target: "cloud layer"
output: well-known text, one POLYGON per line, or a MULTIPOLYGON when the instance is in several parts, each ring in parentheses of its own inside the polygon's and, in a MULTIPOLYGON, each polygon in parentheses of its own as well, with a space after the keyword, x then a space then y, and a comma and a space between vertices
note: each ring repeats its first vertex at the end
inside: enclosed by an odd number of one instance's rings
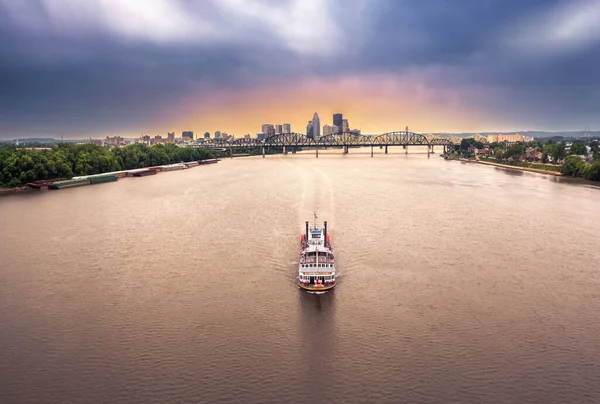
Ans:
POLYGON ((331 112, 351 113, 353 121, 366 132, 398 129, 407 125, 427 131, 545 129, 578 129, 586 125, 600 126, 600 83, 597 79, 600 62, 600 31, 595 21, 600 13, 600 0, 507 2, 502 0, 427 1, 365 0, 178 0, 123 1, 119 0, 0 0, 0 138, 31 135, 100 136, 107 134, 158 133, 189 128, 199 132, 221 130, 237 133, 255 133, 263 122, 289 121, 300 132, 315 109, 327 120, 331 112))

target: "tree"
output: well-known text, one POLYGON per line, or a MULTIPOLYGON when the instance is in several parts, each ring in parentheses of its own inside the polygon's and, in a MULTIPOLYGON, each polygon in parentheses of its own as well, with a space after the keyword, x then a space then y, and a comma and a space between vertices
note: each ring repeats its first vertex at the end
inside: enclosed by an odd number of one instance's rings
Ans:
POLYGON ((566 147, 564 142, 556 143, 556 147, 555 152, 553 156, 553 159, 557 162, 564 160, 566 156, 566 147))
POLYGON ((474 138, 464 138, 461 140, 460 149, 464 151, 469 150, 467 149, 475 143, 475 142, 474 138))
POLYGON ((595 181, 600 181, 600 160, 596 160, 591 164, 586 165, 585 169, 583 173, 583 177, 588 180, 595 181))
POLYGON ((78 145, 66 143, 61 143, 52 146, 52 150, 45 151, 19 149, 13 146, 0 146, 0 187, 15 187, 34 180, 60 178, 70 178, 76 175, 86 175, 166 164, 184 161, 191 161, 217 157, 218 153, 212 150, 204 148, 182 148, 172 144, 150 147, 144 144, 137 144, 120 148, 107 149, 100 146, 90 144, 78 145))
POLYGON ((570 154, 575 155, 586 155, 587 153, 587 149, 585 143, 580 141, 576 141, 578 142, 573 142, 570 149, 570 154))
POLYGON ((525 145, 522 143, 515 143, 508 147, 504 155, 504 158, 508 159, 517 160, 521 160, 525 155, 525 145))
POLYGON ((582 161, 580 157, 572 155, 566 158, 565 162, 561 168, 562 175, 582 177, 585 169, 586 169, 586 165, 584 161, 582 161))

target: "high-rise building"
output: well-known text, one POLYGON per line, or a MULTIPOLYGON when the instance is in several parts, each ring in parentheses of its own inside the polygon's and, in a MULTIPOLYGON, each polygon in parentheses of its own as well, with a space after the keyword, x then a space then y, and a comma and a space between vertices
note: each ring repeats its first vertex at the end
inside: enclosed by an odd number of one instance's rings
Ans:
POLYGON ((339 129, 338 126, 325 124, 323 127, 323 136, 326 136, 332 134, 338 133, 339 129))
POLYGON ((277 124, 276 126, 275 124, 275 134, 279 134, 283 133, 283 129, 281 124, 277 124))
POLYGON ((182 134, 182 140, 185 141, 193 141, 194 139, 193 131, 183 131, 182 134))
POLYGON ((265 134, 266 137, 271 136, 275 134, 275 127, 271 124, 263 124, 261 127, 262 133, 265 134))
POLYGON ((210 132, 205 132, 204 134, 204 138, 206 139, 210 139, 210 132))
POLYGON ((306 134, 307 138, 314 139, 313 122, 314 121, 308 121, 306 132, 306 134))
POLYGON ((175 143, 175 133, 173 132, 168 132, 167 139, 167 143, 175 143))
POLYGON ((221 132, 219 131, 215 131, 215 136, 214 134, 215 139, 217 139, 221 138, 221 132))
POLYGON ((312 125, 313 130, 313 134, 314 138, 319 138, 321 135, 321 129, 320 120, 317 112, 315 112, 313 116, 312 125))
POLYGON ((349 124, 347 119, 343 119, 342 121, 341 128, 341 132, 348 132, 350 131, 349 124))
POLYGON ((282 126, 283 132, 281 133, 289 133, 287 134, 291 133, 291 125, 287 123, 284 123, 282 126))
POLYGON ((333 125, 337 126, 339 128, 343 127, 342 126, 343 119, 343 115, 340 113, 335 113, 337 114, 333 114, 333 125))

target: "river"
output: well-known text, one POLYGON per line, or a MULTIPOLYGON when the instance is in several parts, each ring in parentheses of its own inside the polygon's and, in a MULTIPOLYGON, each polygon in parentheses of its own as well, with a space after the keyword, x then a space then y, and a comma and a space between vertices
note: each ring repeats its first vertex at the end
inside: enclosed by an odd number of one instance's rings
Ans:
POLYGON ((347 156, 339 150, 320 151, 318 159, 311 153, 225 159, 217 164, 94 186, 0 197, 0 390, 3 403, 445 403, 600 403, 600 251, 598 237, 600 189, 548 176, 444 160, 438 156, 392 149, 390 154, 351 149, 347 156), (300 291, 295 283, 299 236, 315 211, 328 224, 340 274, 335 291, 319 295, 300 291))

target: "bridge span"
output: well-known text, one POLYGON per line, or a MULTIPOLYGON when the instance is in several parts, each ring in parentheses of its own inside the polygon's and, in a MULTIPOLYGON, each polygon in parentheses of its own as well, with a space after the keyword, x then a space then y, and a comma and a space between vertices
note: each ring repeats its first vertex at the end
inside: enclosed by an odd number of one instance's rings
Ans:
POLYGON ((454 147, 460 145, 460 140, 443 138, 411 132, 407 130, 403 131, 391 132, 378 135, 364 135, 348 132, 325 135, 315 139, 309 138, 302 134, 296 133, 276 134, 261 140, 254 138, 241 138, 231 141, 212 139, 204 145, 218 149, 227 149, 232 157, 234 149, 247 148, 262 148, 263 158, 265 154, 265 149, 274 147, 283 148, 284 154, 290 151, 294 152, 298 147, 315 149, 316 158, 320 148, 342 147, 345 154, 352 147, 371 147, 371 156, 373 156, 373 147, 385 147, 385 154, 390 146, 402 146, 405 150, 409 146, 427 146, 428 154, 434 151, 434 146, 443 146, 445 152, 448 147, 454 147))

